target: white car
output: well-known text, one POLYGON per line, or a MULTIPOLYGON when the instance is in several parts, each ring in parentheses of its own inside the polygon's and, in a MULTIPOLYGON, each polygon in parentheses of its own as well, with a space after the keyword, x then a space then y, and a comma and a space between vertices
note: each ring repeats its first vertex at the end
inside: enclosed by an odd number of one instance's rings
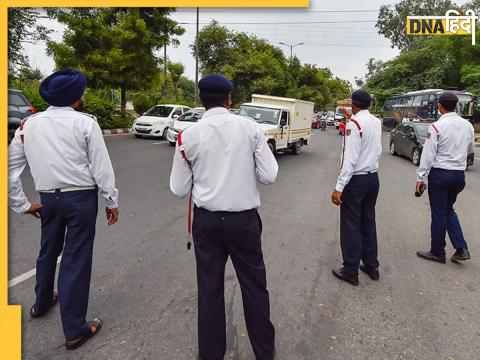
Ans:
POLYGON ((167 133, 167 140, 169 141, 170 145, 175 146, 177 138, 179 131, 184 130, 194 124, 202 117, 206 110, 202 107, 198 107, 189 110, 181 116, 174 122, 173 127, 170 128, 167 133))
POLYGON ((339 113, 335 113, 334 121, 334 125, 336 129, 339 129, 340 123, 340 122, 345 119, 344 118, 343 114, 339 113))
POLYGON ((153 107, 135 120, 132 127, 132 132, 135 137, 162 137, 166 139, 168 129, 172 127, 175 120, 179 118, 184 113, 191 109, 185 106, 173 104, 161 104, 153 107))

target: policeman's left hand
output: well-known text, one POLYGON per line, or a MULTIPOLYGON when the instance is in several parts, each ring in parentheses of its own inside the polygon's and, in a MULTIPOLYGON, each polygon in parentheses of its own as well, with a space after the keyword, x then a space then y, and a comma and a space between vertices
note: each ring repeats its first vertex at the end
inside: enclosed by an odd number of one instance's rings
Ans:
POLYGON ((341 196, 342 198, 342 192, 340 192, 336 190, 334 190, 331 197, 332 201, 333 204, 338 206, 341 205, 342 201, 341 196))

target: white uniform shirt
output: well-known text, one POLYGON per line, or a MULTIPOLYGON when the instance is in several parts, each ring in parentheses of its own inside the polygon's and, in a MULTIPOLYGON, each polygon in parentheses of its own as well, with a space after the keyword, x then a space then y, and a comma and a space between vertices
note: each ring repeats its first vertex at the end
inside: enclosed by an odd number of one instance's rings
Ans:
POLYGON ((422 181, 424 177, 428 175, 432 167, 448 170, 465 170, 467 163, 467 157, 469 153, 473 152, 474 140, 474 129, 472 125, 469 121, 462 118, 455 112, 450 112, 443 115, 435 122, 430 126, 428 135, 423 148, 420 165, 417 171, 417 181, 422 181))
POLYGON ((264 134, 259 125, 255 122, 247 118, 232 114, 227 109, 218 107, 206 111, 202 118, 198 122, 181 133, 181 145, 176 147, 170 180, 171 191, 179 197, 186 197, 192 189, 192 199, 197 206, 212 211, 230 211, 234 212, 252 209, 260 206, 260 197, 257 185, 257 180, 264 184, 270 184, 275 181, 278 170, 278 165, 268 145, 264 134), (188 162, 182 156, 182 149, 188 162))
POLYGON ((342 165, 335 189, 341 193, 350 180, 353 175, 358 175, 378 171, 380 157, 382 152, 381 135, 382 134, 381 121, 370 113, 368 110, 362 110, 352 116, 351 120, 347 123, 344 137, 342 161, 342 165), (359 126, 354 122, 356 121, 359 126))
POLYGON ((25 121, 23 130, 24 142, 20 138, 21 132, 18 128, 8 149, 9 153, 9 197, 11 209, 19 213, 25 213, 31 205, 27 199, 23 190, 20 176, 28 163, 31 174, 34 180, 35 189, 40 192, 72 187, 81 187, 98 186, 101 195, 109 208, 118 208, 118 192, 115 186, 115 176, 100 127, 92 117, 76 111, 70 107, 49 107, 46 111, 33 115, 25 121))

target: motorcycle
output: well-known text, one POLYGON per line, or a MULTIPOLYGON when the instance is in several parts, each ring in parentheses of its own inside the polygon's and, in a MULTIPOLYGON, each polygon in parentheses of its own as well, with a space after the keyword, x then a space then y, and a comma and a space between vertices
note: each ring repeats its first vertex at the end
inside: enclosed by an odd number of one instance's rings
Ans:
POLYGON ((320 119, 320 127, 321 131, 326 131, 327 125, 326 120, 322 119, 321 121, 320 119))

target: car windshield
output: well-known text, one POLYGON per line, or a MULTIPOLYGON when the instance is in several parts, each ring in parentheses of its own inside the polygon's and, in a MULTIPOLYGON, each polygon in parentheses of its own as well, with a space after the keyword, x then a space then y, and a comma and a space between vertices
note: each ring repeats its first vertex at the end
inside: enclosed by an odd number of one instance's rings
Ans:
POLYGON ((205 112, 205 110, 203 109, 194 109, 196 110, 192 110, 188 111, 181 116, 176 120, 180 121, 193 122, 197 122, 203 115, 205 112))
POLYGON ((172 111, 174 107, 159 105, 161 106, 156 106, 152 108, 145 113, 145 115, 149 116, 164 117, 168 117, 172 111))
POLYGON ((474 103, 473 98, 471 95, 463 94, 457 94, 459 101, 457 105, 457 113, 461 116, 469 117, 473 116, 474 110, 474 103))
POLYGON ((245 116, 250 118, 254 120, 259 123, 264 123, 277 125, 280 113, 280 109, 269 108, 253 106, 254 105, 245 105, 240 108, 239 113, 240 116, 245 116))
POLYGON ((427 136, 430 124, 418 124, 414 126, 418 134, 418 136, 422 137, 426 137, 427 136))

